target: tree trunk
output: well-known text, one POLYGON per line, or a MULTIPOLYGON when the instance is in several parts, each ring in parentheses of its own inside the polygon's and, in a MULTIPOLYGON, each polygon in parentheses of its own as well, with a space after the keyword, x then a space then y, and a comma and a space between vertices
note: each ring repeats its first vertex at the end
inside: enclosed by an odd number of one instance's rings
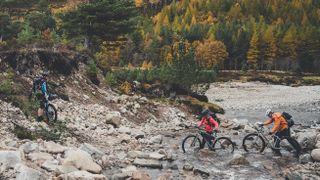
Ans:
POLYGON ((89 47, 89 45, 90 41, 88 36, 85 36, 84 42, 84 46, 87 50, 89 47))

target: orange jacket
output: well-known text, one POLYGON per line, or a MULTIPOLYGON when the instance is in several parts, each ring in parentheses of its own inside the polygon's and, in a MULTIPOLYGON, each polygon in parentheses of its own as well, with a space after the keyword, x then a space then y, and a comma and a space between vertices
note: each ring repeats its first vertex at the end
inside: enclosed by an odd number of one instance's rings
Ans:
POLYGON ((274 126, 271 131, 271 133, 279 132, 284 130, 288 128, 288 124, 286 120, 282 117, 281 113, 277 112, 275 112, 274 114, 273 112, 272 118, 269 119, 264 122, 264 125, 267 125, 272 123, 273 122, 274 122, 274 126))

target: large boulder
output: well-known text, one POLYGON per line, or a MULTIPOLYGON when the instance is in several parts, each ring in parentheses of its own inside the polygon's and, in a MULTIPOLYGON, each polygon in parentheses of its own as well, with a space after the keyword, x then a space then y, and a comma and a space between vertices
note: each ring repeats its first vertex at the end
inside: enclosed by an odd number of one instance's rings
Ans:
POLYGON ((308 130, 310 131, 302 132, 297 133, 297 140, 299 144, 300 144, 302 149, 306 150, 310 150, 314 149, 315 145, 316 145, 317 141, 316 142, 317 132, 314 130, 308 130))
POLYGON ((66 157, 63 161, 62 165, 70 165, 75 167, 81 170, 85 170, 96 174, 100 173, 102 169, 98 164, 93 161, 90 155, 86 152, 79 149, 77 150, 68 150, 66 153, 66 157))
POLYGON ((88 153, 93 157, 100 158, 104 155, 104 153, 95 147, 90 144, 86 143, 85 143, 81 145, 79 149, 80 149, 88 153))
POLYGON ((63 174, 59 176, 59 179, 64 180, 105 180, 107 179, 104 175, 100 174, 92 174, 86 171, 73 171, 75 172, 66 173, 68 174, 63 174))
POLYGON ((312 158, 310 154, 304 154, 299 157, 299 161, 301 164, 305 164, 309 162, 312 162, 312 158))
POLYGON ((37 143, 31 142, 27 142, 20 147, 23 151, 23 152, 27 154, 32 152, 39 151, 39 145, 37 143))
POLYGON ((47 160, 52 160, 54 159, 52 155, 47 153, 39 152, 34 152, 36 153, 32 153, 28 155, 28 159, 29 159, 34 162, 40 165, 46 161, 47 160))
POLYGON ((48 160, 44 162, 41 166, 41 168, 42 168, 50 172, 55 171, 58 166, 59 163, 58 160, 48 160))
POLYGON ((249 165, 249 162, 248 161, 243 155, 239 154, 234 154, 232 159, 227 163, 230 165, 249 165))
POLYGON ((46 180, 47 178, 46 176, 39 171, 31 168, 27 167, 26 166, 21 164, 16 167, 16 171, 18 172, 16 178, 16 180, 46 180))
POLYGON ((318 162, 320 161, 320 149, 315 149, 311 151, 311 155, 312 159, 318 162))
POLYGON ((55 172, 57 175, 66 174, 71 172, 78 171, 78 169, 76 167, 68 165, 60 165, 55 168, 55 172))
POLYGON ((15 151, 0 151, 0 167, 1 167, 0 169, 7 170, 9 168, 14 168, 17 164, 21 163, 21 157, 19 152, 15 151))
POLYGON ((46 152, 57 154, 55 153, 62 153, 68 148, 58 144, 51 141, 48 142, 44 142, 44 148, 46 152))

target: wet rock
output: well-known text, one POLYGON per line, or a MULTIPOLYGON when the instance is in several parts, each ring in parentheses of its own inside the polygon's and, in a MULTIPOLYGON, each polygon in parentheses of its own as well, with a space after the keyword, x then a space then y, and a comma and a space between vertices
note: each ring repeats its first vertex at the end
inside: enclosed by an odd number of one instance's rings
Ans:
POLYGON ((318 162, 320 161, 320 149, 315 149, 311 151, 311 155, 312 159, 318 162))
POLYGON ((21 157, 19 152, 15 151, 0 151, 0 169, 7 170, 9 168, 14 168, 16 165, 17 164, 21 163, 21 157))
POLYGON ((163 137, 162 135, 159 135, 151 137, 150 141, 152 142, 150 143, 157 144, 161 144, 162 143, 163 137))
POLYGON ((51 141, 47 142, 44 142, 44 147, 46 152, 57 154, 58 153, 62 153, 68 148, 66 147, 65 147, 59 144, 57 144, 51 141))
POLYGON ((245 125, 244 130, 246 133, 253 133, 257 131, 252 127, 248 125, 245 125))
POLYGON ((232 158, 228 163, 230 165, 249 165, 249 162, 248 161, 243 155, 239 154, 234 154, 232 158))
POLYGON ((301 155, 299 158, 299 163, 304 164, 311 162, 312 162, 312 158, 310 154, 303 154, 305 155, 301 155))
POLYGON ((39 152, 34 152, 36 153, 32 153, 28 155, 28 159, 29 159, 34 162, 40 165, 46 161, 47 160, 52 160, 54 159, 52 155, 47 153, 39 152))
POLYGON ((183 166, 183 170, 188 171, 192 171, 194 167, 194 166, 188 163, 185 163, 183 166))
POLYGON ((36 152, 34 151, 38 152, 39 150, 39 145, 36 143, 32 142, 28 142, 24 144, 20 147, 22 149, 24 153, 28 154, 32 152, 36 152))
POLYGON ((120 170, 124 173, 137 171, 137 170, 136 166, 129 166, 120 170))
POLYGON ((167 165, 166 168, 167 169, 178 170, 179 169, 177 164, 173 163, 171 163, 167 165))
POLYGON ((58 163, 60 163, 56 160, 48 160, 44 162, 41 166, 42 168, 50 172, 55 171, 58 166, 58 163))
POLYGON ((128 173, 116 173, 118 174, 113 174, 110 179, 113 180, 125 180, 131 177, 128 173))
POLYGON ((75 172, 66 173, 68 174, 63 174, 59 176, 59 179, 64 180, 105 180, 107 179, 104 175, 100 174, 92 174, 86 171, 73 171, 75 172))
POLYGON ((298 136, 297 140, 301 146, 301 148, 307 150, 311 150, 315 147, 316 143, 316 140, 317 134, 315 130, 311 130, 306 132, 301 132, 297 133, 297 138, 298 136))
POLYGON ((133 172, 132 175, 132 179, 137 180, 151 180, 151 178, 149 174, 143 171, 135 171, 137 172, 133 172))
POLYGON ((93 157, 97 158, 101 158, 104 154, 104 153, 90 144, 86 143, 85 143, 81 145, 79 149, 80 149, 86 152, 92 156, 93 157))
POLYGON ((18 165, 18 167, 16 167, 17 173, 18 171, 16 178, 16 180, 45 180, 48 178, 39 171, 28 167, 27 167, 24 165, 18 165))
POLYGON ((136 158, 133 163, 133 165, 144 167, 152 168, 161 169, 162 169, 162 165, 160 161, 151 159, 142 159, 136 158))
POLYGON ((193 171, 194 174, 197 175, 206 176, 210 176, 210 173, 202 168, 194 168, 193 171))
POLYGON ((81 170, 85 170, 94 173, 100 173, 102 169, 98 164, 93 161, 90 155, 86 152, 78 149, 79 150, 70 150, 66 152, 66 159, 63 161, 62 165, 69 165, 74 166, 79 169, 81 170))
POLYGON ((213 151, 209 149, 205 148, 206 149, 201 149, 199 152, 199 156, 202 157, 213 157, 216 153, 213 151))
POLYGON ((286 179, 289 180, 303 180, 302 176, 300 176, 302 175, 297 172, 290 172, 286 175, 286 179))
POLYGON ((56 167, 55 172, 57 175, 66 174, 71 172, 78 171, 78 169, 76 167, 68 165, 60 165, 56 167))

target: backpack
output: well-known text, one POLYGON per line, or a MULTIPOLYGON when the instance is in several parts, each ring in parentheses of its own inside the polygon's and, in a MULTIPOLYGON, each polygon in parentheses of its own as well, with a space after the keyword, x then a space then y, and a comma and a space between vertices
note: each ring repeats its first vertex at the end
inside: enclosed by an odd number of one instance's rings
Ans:
POLYGON ((283 111, 282 116, 287 122, 289 127, 292 127, 294 124, 294 120, 292 119, 292 115, 288 114, 290 113, 284 112, 283 111))
POLYGON ((44 82, 44 79, 40 77, 36 77, 33 82, 33 85, 32 89, 34 93, 39 92, 37 91, 41 91, 41 87, 44 82))

